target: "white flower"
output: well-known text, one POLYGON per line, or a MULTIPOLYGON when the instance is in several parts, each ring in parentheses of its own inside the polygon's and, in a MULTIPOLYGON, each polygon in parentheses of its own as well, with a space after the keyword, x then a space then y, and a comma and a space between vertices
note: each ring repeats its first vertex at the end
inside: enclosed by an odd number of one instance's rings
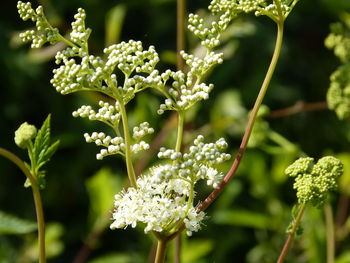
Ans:
POLYGON ((187 182, 179 179, 159 180, 159 175, 163 170, 164 166, 161 166, 150 169, 149 175, 141 176, 137 181, 138 189, 131 187, 115 196, 115 209, 113 215, 114 222, 109 226, 113 229, 120 228, 124 228, 128 226, 135 227, 138 222, 146 224, 144 230, 146 233, 150 231, 165 232, 169 231, 179 222, 183 220, 189 233, 196 231, 200 228, 200 222, 204 217, 204 212, 197 212, 193 205, 188 203, 188 197, 191 185, 187 182))

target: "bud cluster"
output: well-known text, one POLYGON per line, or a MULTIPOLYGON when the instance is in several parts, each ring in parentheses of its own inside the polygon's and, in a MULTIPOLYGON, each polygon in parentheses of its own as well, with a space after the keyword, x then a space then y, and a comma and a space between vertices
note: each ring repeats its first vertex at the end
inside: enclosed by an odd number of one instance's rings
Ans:
POLYGON ((309 157, 298 159, 284 171, 288 176, 295 177, 294 189, 297 189, 297 196, 299 203, 309 203, 314 206, 319 207, 323 205, 327 199, 328 193, 337 189, 337 184, 336 180, 343 172, 343 165, 337 158, 330 156, 322 157, 316 164, 313 163, 314 159, 309 157))
POLYGON ((108 102, 100 101, 99 100, 99 105, 100 107, 97 113, 92 107, 88 105, 84 105, 72 113, 73 117, 77 117, 88 118, 91 120, 97 120, 106 123, 111 126, 113 127, 117 127, 121 117, 119 111, 119 103, 117 102, 116 101, 114 105, 109 104, 108 102))
POLYGON ((84 134, 85 139, 87 143, 91 143, 93 142, 98 146, 103 146, 106 148, 101 149, 100 153, 97 154, 96 157, 98 160, 102 160, 105 157, 109 155, 118 154, 124 155, 125 147, 124 139, 121 137, 116 137, 112 138, 111 136, 106 136, 106 134, 102 132, 96 133, 98 132, 94 132, 90 135, 87 133, 84 134))
POLYGON ((159 170, 159 174, 156 174, 161 182, 164 178, 180 178, 194 183, 201 179, 207 179, 208 185, 217 186, 218 180, 219 182, 223 176, 212 167, 230 159, 230 154, 221 152, 227 148, 227 144, 223 138, 220 139, 214 143, 209 143, 205 144, 203 141, 204 137, 200 135, 194 141, 194 145, 189 148, 189 152, 182 154, 171 149, 161 148, 157 158, 166 159, 170 159, 173 163, 163 167, 163 170, 159 170))
POLYGON ((31 47, 34 48, 39 48, 48 42, 53 45, 57 43, 60 39, 60 35, 57 28, 53 28, 47 21, 44 15, 42 6, 37 7, 36 10, 33 9, 30 2, 24 3, 18 0, 17 6, 18 12, 21 18, 25 21, 31 19, 36 25, 36 30, 28 30, 24 32, 19 35, 23 42, 32 42, 31 47))
POLYGON ((336 23, 331 26, 331 32, 328 36, 325 41, 325 45, 330 49, 334 49, 334 54, 340 59, 342 63, 332 74, 330 78, 330 86, 327 93, 327 100, 329 108, 335 111, 339 119, 345 119, 350 117, 350 29, 347 25, 349 21, 344 21, 344 24, 340 23, 336 23))
POLYGON ((299 0, 212 0, 210 4, 209 9, 214 13, 229 12, 233 15, 237 15, 240 13, 254 13, 256 16, 265 15, 271 18, 276 21, 280 18, 285 19, 299 0))

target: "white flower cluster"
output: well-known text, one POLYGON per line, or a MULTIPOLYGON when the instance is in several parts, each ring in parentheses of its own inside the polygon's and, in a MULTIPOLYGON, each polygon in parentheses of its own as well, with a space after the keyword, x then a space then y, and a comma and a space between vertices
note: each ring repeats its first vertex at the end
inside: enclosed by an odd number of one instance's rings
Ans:
POLYGON ((97 113, 92 107, 88 105, 84 105, 72 113, 73 117, 77 117, 88 118, 91 120, 96 120, 104 122, 113 127, 117 127, 118 122, 119 123, 121 116, 119 112, 119 103, 117 102, 116 101, 114 105, 109 104, 108 102, 100 101, 99 100, 99 105, 100 107, 97 113))
POLYGON ((133 138, 138 141, 146 135, 151 134, 154 132, 154 129, 150 127, 149 123, 148 122, 144 122, 140 124, 140 125, 133 128, 133 138))
POLYGON ((53 70, 54 75, 50 82, 55 87, 57 91, 64 95, 70 93, 83 90, 87 90, 104 91, 104 89, 101 89, 103 78, 101 78, 101 70, 94 69, 93 65, 99 65, 103 62, 100 58, 92 56, 93 55, 83 57, 80 64, 77 64, 75 59, 64 56, 66 54, 61 52, 56 56, 56 60, 58 63, 61 59, 63 63, 59 68, 53 70))
POLYGON ((162 167, 150 168, 149 174, 138 178, 137 183, 138 189, 131 187, 115 196, 113 219, 114 220, 110 227, 112 229, 125 228, 129 225, 135 228, 138 222, 146 224, 144 230, 146 234, 151 231, 162 232, 165 234, 171 234, 171 231, 176 231, 176 227, 184 221, 188 236, 200 229, 201 222, 205 216, 204 212, 198 212, 194 206, 188 203, 188 194, 184 194, 183 189, 187 189, 186 193, 189 193, 191 185, 183 180, 174 179, 164 180, 160 182, 157 179, 158 170, 162 167))
POLYGON ((214 88, 213 84, 208 85, 200 81, 206 73, 216 65, 223 63, 223 53, 214 53, 213 49, 220 44, 219 38, 230 22, 233 18, 232 13, 228 11, 221 15, 218 22, 213 21, 210 28, 205 27, 204 20, 195 14, 189 14, 188 29, 201 39, 201 45, 207 49, 206 55, 201 58, 187 53, 182 50, 180 54, 189 67, 189 71, 186 73, 179 71, 175 72, 168 70, 161 75, 164 84, 171 78, 173 79, 171 86, 166 93, 167 98, 164 103, 160 105, 158 112, 159 114, 163 114, 165 110, 172 110, 183 111, 188 109, 193 106, 196 102, 208 99, 210 91, 214 88))
POLYGON ((209 50, 211 50, 218 46, 219 46, 220 42, 219 38, 224 31, 227 27, 233 18, 232 14, 228 11, 227 11, 219 17, 219 21, 213 21, 210 28, 204 27, 204 19, 200 18, 198 14, 189 14, 188 25, 188 29, 192 32, 198 37, 202 40, 201 45, 205 47, 209 50))
POLYGON ((18 12, 21 18, 25 21, 29 19, 36 23, 36 30, 28 30, 24 32, 19 35, 23 42, 32 42, 31 47, 34 48, 39 48, 47 42, 51 44, 56 44, 59 40, 60 35, 57 28, 54 28, 50 25, 48 23, 44 15, 42 6, 38 6, 35 11, 31 6, 31 2, 24 3, 18 0, 17 6, 18 12))
POLYGON ((87 133, 84 134, 85 139, 87 143, 91 143, 93 142, 98 146, 102 146, 106 147, 99 152, 96 156, 97 159, 100 160, 109 155, 118 154, 124 155, 125 150, 125 146, 124 139, 121 137, 116 137, 112 138, 111 136, 106 136, 106 134, 102 132, 96 133, 98 132, 94 132, 90 135, 87 133))
POLYGON ((91 29, 87 28, 85 28, 85 22, 86 14, 84 9, 80 8, 79 7, 78 12, 78 13, 74 15, 74 17, 75 21, 71 23, 72 28, 72 32, 70 33, 70 37, 72 41, 76 44, 81 47, 87 46, 87 42, 91 32, 91 29))
POLYGON ((172 177, 175 178, 180 178, 189 181, 196 182, 201 179, 207 179, 207 184, 216 187, 222 178, 222 174, 212 167, 230 159, 231 158, 230 154, 221 152, 227 148, 227 144, 223 138, 220 139, 214 143, 209 143, 205 144, 203 141, 204 137, 200 135, 194 140, 194 145, 189 148, 189 152, 182 154, 171 149, 161 148, 157 158, 165 158, 170 159, 174 162, 163 167, 163 169, 158 173, 159 180, 172 177))
POLYGON ((99 57, 91 55, 87 56, 81 48, 73 47, 57 53, 56 58, 56 63, 64 63, 58 68, 53 70, 54 75, 51 82, 59 93, 66 94, 82 90, 95 90, 103 93, 126 104, 134 97, 136 93, 146 88, 152 87, 158 89, 163 89, 164 83, 155 66, 160 59, 153 46, 150 46, 148 50, 143 50, 142 43, 138 41, 131 40, 117 44, 104 49, 104 53, 108 56, 106 61, 99 57), (114 72, 116 68, 122 71, 125 77, 123 85, 118 85, 117 77, 114 72), (72 56, 77 55, 82 57, 80 65, 72 56), (148 76, 143 76, 145 72, 148 76), (137 74, 142 73, 142 75, 137 74))
POLYGON ((104 49, 104 53, 108 55, 107 61, 102 71, 108 74, 112 74, 112 78, 114 82, 114 86, 118 87, 118 91, 126 103, 133 98, 135 93, 139 92, 146 88, 150 87, 159 89, 163 87, 164 85, 158 71, 154 68, 159 61, 159 57, 153 46, 150 46, 148 50, 143 50, 142 43, 139 41, 129 40, 131 41, 116 44, 104 49), (117 85, 116 76, 112 73, 115 68, 116 67, 124 73, 125 78, 123 87, 117 85), (147 76, 140 75, 137 73, 147 73, 147 76), (132 73, 136 73, 133 76, 132 73))
POLYGON ((193 200, 195 194, 194 187, 197 181, 201 179, 206 179, 208 185, 215 187, 220 183, 222 176, 213 166, 230 158, 229 154, 220 152, 227 147, 227 143, 222 138, 214 143, 203 144, 204 136, 198 136, 194 141, 194 146, 191 146, 188 153, 183 154, 170 149, 161 148, 158 157, 170 159, 170 163, 165 164, 151 168, 148 174, 140 177, 137 181, 137 188, 131 187, 123 191, 115 196, 115 210, 112 217, 114 221, 111 225, 111 229, 124 228, 130 225, 134 227, 140 222, 146 224, 144 232, 154 231, 161 232, 165 235, 169 235, 176 231, 184 222, 188 235, 191 235, 193 231, 198 231, 205 215, 204 212, 200 212, 194 207, 193 200))
POLYGON ((173 79, 172 86, 168 91, 169 94, 165 102, 161 104, 157 114, 163 114, 165 110, 174 110, 183 111, 188 109, 192 106, 199 101, 208 99, 210 91, 212 90, 214 86, 213 84, 197 83, 201 76, 205 74, 206 70, 208 70, 210 66, 216 63, 222 63, 222 58, 213 53, 210 57, 207 58, 207 61, 196 58, 183 52, 182 53, 183 57, 188 58, 187 62, 194 67, 186 74, 181 71, 174 72, 169 70, 162 74, 161 76, 165 83, 170 77, 173 79), (194 75, 196 76, 196 83, 193 83, 194 75))
POLYGON ((278 4, 273 0, 212 0, 210 4, 209 9, 214 13, 229 12, 233 15, 237 15, 242 12, 247 13, 253 13, 257 16, 262 15, 266 15, 277 20, 278 17, 283 16, 283 19, 287 17, 295 5, 299 0, 280 0, 278 4))

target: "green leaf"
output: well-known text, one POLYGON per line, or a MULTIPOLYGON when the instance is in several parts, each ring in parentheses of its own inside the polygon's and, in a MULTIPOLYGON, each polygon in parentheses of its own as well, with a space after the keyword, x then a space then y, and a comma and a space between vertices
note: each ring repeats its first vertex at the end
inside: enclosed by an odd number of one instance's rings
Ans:
POLYGON ((191 240, 184 246, 182 258, 184 263, 193 263, 194 261, 199 259, 205 256, 213 250, 214 244, 212 240, 199 239, 197 240, 191 240))
MULTIPOLYGON (((64 244, 61 239, 64 231, 62 224, 58 223, 50 223, 46 225, 45 237, 46 251, 46 257, 51 258, 57 256, 63 252, 64 248, 64 244)), ((38 262, 39 255, 38 253, 39 249, 38 248, 39 244, 38 242, 38 238, 33 236, 33 237, 27 240, 23 252, 28 261, 27 262, 33 261, 38 262)))
POLYGON ((236 209, 227 210, 217 211, 213 216, 213 220, 216 224, 231 225, 249 227, 260 229, 268 229, 273 230, 275 226, 271 222, 271 218, 263 214, 249 211, 245 210, 236 209))
POLYGON ((41 127, 35 139, 34 146, 34 150, 33 148, 34 153, 35 165, 40 165, 42 159, 45 154, 46 151, 49 146, 50 138, 50 123, 51 115, 48 115, 48 116, 41 127))
POLYGON ((345 195, 350 196, 350 154, 348 153, 341 153, 336 156, 344 165, 344 171, 343 175, 339 178, 339 188, 341 193, 345 195))
POLYGON ((60 141, 58 140, 55 142, 50 146, 47 149, 44 153, 40 161, 40 163, 38 163, 38 169, 40 168, 49 161, 53 154, 57 151, 60 141))
POLYGON ((343 253, 338 257, 337 258, 335 261, 335 263, 346 263, 350 262, 350 251, 347 251, 343 253))
POLYGON ((115 6, 108 12, 106 19, 106 46, 110 46, 111 45, 119 42, 121 32, 125 16, 126 10, 125 6, 120 4, 115 6))
POLYGON ((103 168, 94 175, 86 181, 86 186, 90 201, 90 207, 89 216, 90 222, 94 225, 99 224, 103 224, 96 227, 104 227, 105 223, 105 219, 109 220, 110 215, 109 212, 113 210, 114 195, 121 190, 123 186, 123 182, 121 178, 113 174, 109 168, 103 168))
POLYGON ((0 233, 3 234, 24 234, 32 232, 36 230, 37 226, 36 222, 25 220, 12 215, 8 214, 4 212, 0 211, 0 233))
POLYGON ((89 263, 127 263, 132 262, 131 260, 131 256, 126 254, 112 253, 114 254, 105 255, 101 257, 94 259, 90 261, 87 262, 89 263))
MULTIPOLYGON (((38 175, 40 174, 42 178, 45 174, 45 173, 41 171, 42 172, 39 171, 50 159, 57 149, 59 144, 59 140, 50 145, 50 125, 51 115, 48 115, 48 116, 41 127, 36 136, 32 152, 29 153, 30 157, 32 161, 32 165, 35 167, 31 167, 31 170, 35 170, 36 176, 40 176, 38 175)), ((44 181, 42 185, 46 184, 45 183, 44 181)))

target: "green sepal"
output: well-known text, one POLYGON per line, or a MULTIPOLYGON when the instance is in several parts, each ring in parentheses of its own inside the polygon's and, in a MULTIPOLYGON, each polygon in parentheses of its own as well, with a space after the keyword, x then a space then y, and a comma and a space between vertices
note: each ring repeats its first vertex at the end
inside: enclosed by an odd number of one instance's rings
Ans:
POLYGON ((37 183, 39 187, 39 189, 45 189, 46 185, 46 181, 45 177, 46 173, 45 171, 41 171, 37 179, 37 183))
MULTIPOLYGON (((27 188, 31 187, 31 183, 29 179, 27 177, 24 184, 25 189, 26 188, 27 188)), ((31 171, 31 167, 28 163, 24 162, 25 165, 28 169, 29 170, 31 171)), ((30 151, 28 151, 29 155, 30 159, 31 158, 30 153, 30 151)))

